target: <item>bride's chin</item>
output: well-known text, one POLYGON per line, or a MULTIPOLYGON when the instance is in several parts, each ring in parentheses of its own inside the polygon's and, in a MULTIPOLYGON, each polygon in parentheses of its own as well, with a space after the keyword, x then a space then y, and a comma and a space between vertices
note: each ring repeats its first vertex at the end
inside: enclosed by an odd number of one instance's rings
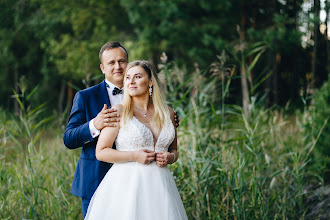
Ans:
POLYGON ((140 97, 147 96, 150 94, 148 93, 141 93, 129 92, 129 95, 132 97, 140 97))
POLYGON ((135 94, 130 94, 130 95, 132 98, 139 97, 139 95, 135 94))

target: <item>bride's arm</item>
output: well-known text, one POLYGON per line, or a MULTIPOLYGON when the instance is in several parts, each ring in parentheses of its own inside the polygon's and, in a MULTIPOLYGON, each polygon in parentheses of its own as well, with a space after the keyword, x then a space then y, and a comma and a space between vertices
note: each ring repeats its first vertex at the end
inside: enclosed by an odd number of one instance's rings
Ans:
POLYGON ((100 161, 111 163, 119 163, 123 162, 134 161, 134 157, 133 152, 130 152, 118 151, 112 148, 114 142, 119 130, 118 125, 115 127, 107 127, 103 129, 102 130, 99 137, 96 147, 96 158, 100 161))
MULTIPOLYGON (((96 147, 96 158, 100 161, 111 163, 120 163, 134 161, 141 163, 147 164, 148 162, 153 160, 154 156, 154 152, 146 150, 134 151, 118 151, 112 148, 114 142, 119 132, 120 122, 116 122, 116 127, 106 127, 101 131, 96 147)), ((122 105, 116 105, 112 108, 116 109, 119 114, 121 114, 122 105)))

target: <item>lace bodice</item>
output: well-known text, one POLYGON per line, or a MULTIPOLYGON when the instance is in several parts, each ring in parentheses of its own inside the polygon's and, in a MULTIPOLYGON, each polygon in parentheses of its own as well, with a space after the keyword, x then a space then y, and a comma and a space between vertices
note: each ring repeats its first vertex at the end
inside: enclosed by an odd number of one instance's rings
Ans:
POLYGON ((164 151, 168 151, 169 146, 173 142, 175 135, 174 125, 170 122, 164 125, 160 133, 157 142, 154 148, 154 141, 152 133, 148 128, 135 117, 134 117, 127 121, 126 126, 120 129, 116 141, 115 140, 116 145, 116 149, 120 151, 135 151, 139 150, 146 149, 157 152, 164 151))

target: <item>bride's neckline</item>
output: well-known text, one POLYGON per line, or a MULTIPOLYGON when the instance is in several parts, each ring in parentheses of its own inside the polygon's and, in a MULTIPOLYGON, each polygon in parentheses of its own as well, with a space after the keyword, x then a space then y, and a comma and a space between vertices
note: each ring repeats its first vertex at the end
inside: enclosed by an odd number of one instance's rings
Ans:
POLYGON ((163 126, 159 134, 157 140, 156 138, 156 142, 154 136, 151 130, 143 123, 136 117, 133 115, 133 119, 134 117, 136 121, 137 119, 138 123, 139 123, 146 128, 149 133, 150 131, 150 133, 152 137, 154 150, 156 149, 156 146, 161 135, 163 130, 163 126))

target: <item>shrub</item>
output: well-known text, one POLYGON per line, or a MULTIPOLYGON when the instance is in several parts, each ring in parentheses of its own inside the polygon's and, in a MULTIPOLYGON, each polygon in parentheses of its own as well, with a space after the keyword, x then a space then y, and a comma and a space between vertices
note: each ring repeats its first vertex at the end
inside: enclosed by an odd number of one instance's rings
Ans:
POLYGON ((305 123, 305 133, 308 141, 312 140, 315 145, 316 150, 313 154, 317 163, 317 165, 324 169, 325 173, 324 180, 329 183, 330 179, 330 162, 330 142, 329 144, 330 136, 330 125, 329 121, 330 113, 330 85, 329 87, 330 79, 330 74, 328 80, 319 90, 317 90, 313 96, 313 102, 310 108, 308 116, 305 123))

